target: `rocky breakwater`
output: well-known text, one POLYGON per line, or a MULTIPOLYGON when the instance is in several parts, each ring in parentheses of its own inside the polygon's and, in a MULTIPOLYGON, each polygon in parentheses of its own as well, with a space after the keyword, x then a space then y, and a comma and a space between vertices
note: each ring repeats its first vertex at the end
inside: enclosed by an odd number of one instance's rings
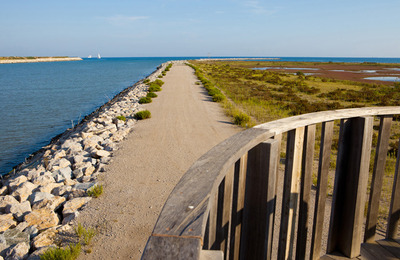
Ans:
MULTIPOLYGON (((79 215, 79 211, 92 199, 87 195, 87 191, 98 183, 98 176, 105 171, 105 166, 112 161, 112 154, 118 147, 118 143, 123 140, 132 129, 136 121, 132 116, 142 108, 137 101, 147 94, 148 86, 140 81, 134 85, 124 90, 110 101, 85 118, 81 123, 52 140, 50 144, 33 155, 24 163, 18 166, 16 172, 4 178, 0 185, 0 259, 39 259, 38 255, 50 246, 54 246, 57 234, 71 230, 75 218, 79 215)), ((147 77, 151 81, 155 81, 168 64, 164 63, 154 73, 147 77)))

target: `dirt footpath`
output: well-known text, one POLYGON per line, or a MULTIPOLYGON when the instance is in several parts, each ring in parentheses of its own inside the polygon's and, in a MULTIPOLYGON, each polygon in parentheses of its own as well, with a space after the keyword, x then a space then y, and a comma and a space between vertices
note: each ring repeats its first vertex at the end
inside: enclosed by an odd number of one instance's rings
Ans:
POLYGON ((197 80, 192 69, 184 64, 175 64, 163 79, 164 83, 163 89, 151 103, 144 107, 152 112, 152 119, 138 122, 126 140, 122 142, 119 150, 114 153, 113 161, 107 168, 107 172, 99 179, 106 189, 100 198, 92 200, 79 216, 79 221, 86 226, 97 227, 99 232, 94 239, 92 251, 90 254, 81 254, 80 259, 140 259, 144 247, 165 201, 176 184, 189 167, 203 154, 220 142, 241 130, 230 123, 217 103, 213 103, 203 87, 194 84, 197 80))

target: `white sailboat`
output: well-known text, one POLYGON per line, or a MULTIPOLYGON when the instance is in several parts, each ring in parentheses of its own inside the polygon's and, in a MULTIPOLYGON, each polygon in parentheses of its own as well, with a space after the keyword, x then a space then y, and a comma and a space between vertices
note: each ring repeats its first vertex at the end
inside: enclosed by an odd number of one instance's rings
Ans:
POLYGON ((97 55, 98 60, 99 59, 101 59, 101 57, 99 53, 97 55))

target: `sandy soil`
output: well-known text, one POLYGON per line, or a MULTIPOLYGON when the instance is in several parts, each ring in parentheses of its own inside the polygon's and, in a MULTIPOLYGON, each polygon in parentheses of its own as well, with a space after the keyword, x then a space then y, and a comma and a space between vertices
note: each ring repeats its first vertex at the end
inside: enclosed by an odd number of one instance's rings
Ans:
POLYGON ((81 213, 78 221, 87 226, 96 227, 100 233, 94 238, 93 248, 91 254, 82 254, 79 259, 140 259, 144 247, 165 201, 175 185, 190 166, 204 153, 220 142, 241 130, 230 123, 217 103, 211 102, 209 97, 201 86, 195 85, 196 79, 191 68, 182 64, 175 64, 163 79, 165 83, 161 92, 156 93, 160 96, 144 107, 152 112, 151 120, 140 121, 115 153, 113 162, 108 166, 105 174, 101 176, 100 181, 105 187, 105 192, 100 198, 92 200, 81 213))
POLYGON ((15 63, 29 63, 44 62, 48 62, 67 61, 78 61, 82 60, 81 58, 77 57, 55 58, 57 57, 47 57, 43 58, 27 59, 10 59, 0 60, 0 64, 15 63))

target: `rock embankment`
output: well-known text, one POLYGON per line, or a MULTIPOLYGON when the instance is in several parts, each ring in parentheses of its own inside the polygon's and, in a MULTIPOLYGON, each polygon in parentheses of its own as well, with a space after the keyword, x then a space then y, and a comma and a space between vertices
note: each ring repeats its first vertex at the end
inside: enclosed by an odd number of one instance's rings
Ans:
POLYGON ((44 62, 48 62, 67 61, 78 61, 82 60, 81 58, 77 57, 44 57, 42 58, 36 58, 30 59, 26 58, 22 59, 8 59, 0 60, 0 64, 17 63, 27 63, 44 62))
MULTIPOLYGON (((118 143, 125 138, 135 124, 134 113, 142 109, 137 101, 147 93, 149 87, 141 81, 133 86, 125 90, 87 117, 73 129, 68 130, 61 135, 53 139, 52 143, 39 151, 26 162, 18 167, 18 171, 2 180, 0 186, 0 258, 11 259, 38 259, 38 254, 50 246, 54 246, 56 234, 72 229, 72 222, 79 215, 79 211, 92 199, 87 194, 88 190, 96 185, 99 173, 105 171, 105 165, 110 163, 113 151, 118 150, 118 143), (124 116, 126 120, 119 120, 120 116, 124 116)), ((155 80, 167 66, 166 62, 147 78, 151 81, 155 80)))

